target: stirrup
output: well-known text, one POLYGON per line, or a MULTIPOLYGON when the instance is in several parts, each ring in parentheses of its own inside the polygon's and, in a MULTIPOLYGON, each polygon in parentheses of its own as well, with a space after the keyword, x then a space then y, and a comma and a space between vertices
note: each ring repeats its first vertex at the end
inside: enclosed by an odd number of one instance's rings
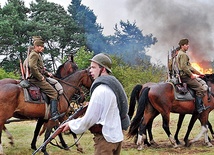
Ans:
POLYGON ((204 110, 206 110, 210 108, 212 106, 207 106, 205 107, 204 105, 204 110))
POLYGON ((210 106, 205 107, 204 105, 203 108, 202 108, 199 110, 198 111, 199 114, 206 110, 210 108, 210 106))

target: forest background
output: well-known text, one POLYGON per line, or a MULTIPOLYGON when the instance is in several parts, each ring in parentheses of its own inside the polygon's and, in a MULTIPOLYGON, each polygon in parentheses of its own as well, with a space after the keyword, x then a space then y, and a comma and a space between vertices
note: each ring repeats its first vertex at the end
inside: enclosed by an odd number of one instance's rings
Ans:
POLYGON ((122 83, 128 95, 134 86, 139 83, 154 82, 164 81, 167 77, 166 68, 162 63, 151 64, 151 57, 146 54, 148 48, 158 42, 157 38, 150 34, 143 34, 143 30, 138 29, 136 22, 132 23, 128 21, 118 21, 114 28, 114 35, 105 36, 102 32, 103 29, 100 23, 95 22, 97 18, 93 12, 93 10, 81 4, 81 0, 72 0, 66 11, 61 5, 45 0, 37 0, 29 4, 29 9, 22 0, 9 0, 4 6, 0 8, 0 56, 1 60, 0 65, 0 79, 9 77, 12 78, 20 78, 19 60, 23 62, 27 55, 27 48, 32 45, 32 36, 41 36, 45 41, 45 51, 43 56, 44 58, 46 68, 51 72, 55 72, 58 66, 67 60, 69 56, 74 55, 74 59, 80 69, 87 68, 89 65, 89 59, 95 54, 103 52, 113 56, 113 73, 122 83))

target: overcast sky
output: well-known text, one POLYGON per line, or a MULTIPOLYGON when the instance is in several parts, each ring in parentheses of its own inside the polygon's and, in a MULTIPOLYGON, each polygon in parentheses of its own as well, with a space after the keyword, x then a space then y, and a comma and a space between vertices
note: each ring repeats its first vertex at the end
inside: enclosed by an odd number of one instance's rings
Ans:
MULTIPOLYGON (((190 41, 190 47, 189 52, 192 62, 197 62, 203 60, 210 61, 214 61, 214 24, 214 14, 213 10, 214 6, 214 0, 145 0, 82 0, 82 4, 89 7, 94 13, 97 17, 97 23, 100 23, 104 28, 104 35, 109 35, 114 33, 113 28, 116 23, 119 23, 120 20, 133 22, 136 21, 136 25, 142 30, 144 35, 151 34, 158 38, 158 43, 148 49, 148 53, 147 54, 152 56, 152 62, 158 62, 159 60, 165 65, 168 51, 174 47, 177 47, 179 40, 183 38, 188 38, 190 41)), ((49 0, 47 1, 58 3, 64 6, 66 10, 68 6, 72 0, 49 0)), ((32 0, 24 0, 27 4, 32 0)), ((1 3, 4 4, 6 0, 1 0, 1 3)))

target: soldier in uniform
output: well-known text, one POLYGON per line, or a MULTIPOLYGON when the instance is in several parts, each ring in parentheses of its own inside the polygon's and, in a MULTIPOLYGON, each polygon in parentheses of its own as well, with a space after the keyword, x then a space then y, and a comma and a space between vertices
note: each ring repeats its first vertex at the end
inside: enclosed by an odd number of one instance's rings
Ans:
POLYGON ((187 51, 189 47, 189 40, 187 39, 181 39, 179 42, 180 49, 176 57, 176 59, 178 66, 179 71, 181 80, 184 84, 185 83, 196 92, 196 98, 195 102, 198 113, 200 113, 209 108, 210 107, 205 107, 203 104, 204 97, 206 92, 207 92, 208 87, 204 80, 203 80, 199 77, 203 77, 204 75, 191 66, 191 63, 189 62, 189 58, 186 52, 188 52, 187 51))
POLYGON ((46 77, 51 77, 52 75, 52 74, 46 71, 45 71, 43 62, 41 54, 44 50, 44 41, 40 39, 36 39, 33 43, 34 47, 30 53, 28 57, 28 65, 30 73, 29 79, 30 83, 31 83, 39 87, 50 99, 51 118, 51 120, 57 120, 60 116, 57 109, 58 105, 58 100, 57 102, 58 95, 57 91, 46 81, 46 77))

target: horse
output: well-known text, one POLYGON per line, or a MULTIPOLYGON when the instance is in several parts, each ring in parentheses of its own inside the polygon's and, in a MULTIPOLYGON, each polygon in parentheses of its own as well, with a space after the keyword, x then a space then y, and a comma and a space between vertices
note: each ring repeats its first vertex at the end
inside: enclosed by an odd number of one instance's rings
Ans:
MULTIPOLYGON (((169 126, 170 112, 182 114, 193 114, 194 117, 197 116, 201 123, 201 131, 198 136, 189 142, 191 144, 196 141, 204 134, 205 142, 208 146, 213 145, 208 141, 207 129, 208 115, 210 112, 214 107, 214 100, 213 96, 210 97, 210 101, 208 103, 208 95, 205 95, 205 98, 206 102, 204 103, 206 106, 210 106, 210 108, 200 114, 197 113, 195 109, 195 104, 193 100, 189 101, 180 101, 175 99, 174 94, 174 87, 171 83, 165 82, 161 82, 163 83, 159 83, 149 86, 150 87, 145 87, 139 99, 139 103, 136 114, 131 124, 128 132, 128 136, 131 137, 137 134, 138 130, 138 126, 139 128, 138 139, 137 141, 138 149, 142 149, 142 139, 145 140, 146 136, 146 130, 149 124, 159 113, 162 115, 163 123, 163 128, 168 136, 170 141, 174 146, 175 147, 177 147, 177 144, 173 138, 170 131, 169 126)), ((206 84, 214 86, 214 84, 210 81, 211 82, 206 84)), ((214 76, 212 74, 210 75, 206 75, 206 78, 212 76, 214 76)))
MULTIPOLYGON (((158 83, 148 82, 150 83, 141 84, 137 84, 133 89, 130 96, 130 101, 129 105, 130 105, 128 114, 131 119, 133 116, 135 106, 136 102, 139 102, 139 98, 144 88, 148 86, 148 87, 158 83)), ((152 120, 148 123, 147 128, 147 130, 150 141, 150 143, 149 144, 148 139, 145 139, 144 144, 146 144, 149 146, 153 145, 157 145, 158 144, 154 141, 152 133, 152 126, 153 120, 152 120)), ((180 129, 185 116, 185 114, 179 114, 179 118, 178 120, 176 132, 174 136, 175 141, 176 139, 176 144, 180 145, 181 143, 178 138, 179 131, 180 129)), ((188 136, 197 118, 193 117, 196 115, 193 115, 190 122, 191 122, 188 127, 188 130, 184 139, 185 145, 186 146, 188 146, 188 136)), ((208 127, 210 131, 213 138, 214 138, 214 133, 213 128, 210 122, 208 120, 208 127)), ((210 78, 207 80, 205 79, 208 83, 209 86, 214 86, 214 85, 209 84, 209 81, 213 81, 214 84, 214 76, 213 79, 210 79, 210 78)), ((137 134, 135 138, 135 143, 137 140, 137 134)), ((211 88, 211 90, 214 90, 214 88, 211 88)), ((208 136, 210 142, 211 141, 209 137, 208 136)), ((210 77, 212 76, 208 76, 206 77, 210 77)))
MULTIPOLYGON (((59 80, 66 77, 67 76, 77 71, 78 69, 78 67, 76 63, 74 61, 72 56, 72 59, 70 59, 65 62, 58 67, 56 73, 53 75, 55 79, 59 80)), ((41 118, 40 117, 37 121, 37 124, 35 129, 33 138, 31 144, 31 148, 35 150, 37 149, 36 146, 36 141, 39 134, 39 132, 41 128, 44 123, 48 123, 46 122, 48 121, 41 118)), ((5 78, 7 79, 0 80, 0 84, 4 84, 8 83, 15 84, 19 84, 20 80, 10 79, 12 78, 5 78)), ((4 126, 3 130, 4 130, 9 140, 11 141, 9 142, 12 146, 14 143, 14 142, 12 134, 8 131, 6 127, 4 126)), ((84 99, 84 95, 81 90, 81 94, 74 94, 77 96, 81 96, 79 97, 78 98, 78 103, 82 103, 84 99)), ((59 138, 62 145, 66 150, 67 146, 63 139, 61 134, 59 134, 59 138)), ((74 133, 73 136, 76 142, 77 138, 77 137, 74 133)), ((7 123, 9 123, 12 121, 8 120, 7 123)), ((80 149, 79 147, 78 149, 80 149)))
MULTIPOLYGON (((2 130, 6 121, 10 118, 12 117, 23 118, 23 117, 35 119, 36 118, 44 118, 45 114, 45 105, 44 103, 40 104, 35 104, 29 103, 24 101, 24 93, 23 88, 16 84, 7 83, 9 84, 0 85, 2 88, 0 91, 0 103, 1 107, 0 112, 0 154, 3 154, 3 149, 1 140, 2 130)), ((64 95, 59 96, 59 101, 58 108, 60 113, 68 112, 67 111, 69 107, 71 105, 68 103, 66 98, 71 98, 76 91, 80 91, 77 89, 82 85, 86 87, 86 88, 90 88, 91 84, 92 84, 92 80, 88 72, 88 70, 80 70, 70 75, 61 81, 60 82, 62 86, 64 91, 64 95)), ((43 152, 46 153, 46 149, 44 148, 43 152)), ((45 138, 47 138, 48 135, 47 134, 45 138)))

